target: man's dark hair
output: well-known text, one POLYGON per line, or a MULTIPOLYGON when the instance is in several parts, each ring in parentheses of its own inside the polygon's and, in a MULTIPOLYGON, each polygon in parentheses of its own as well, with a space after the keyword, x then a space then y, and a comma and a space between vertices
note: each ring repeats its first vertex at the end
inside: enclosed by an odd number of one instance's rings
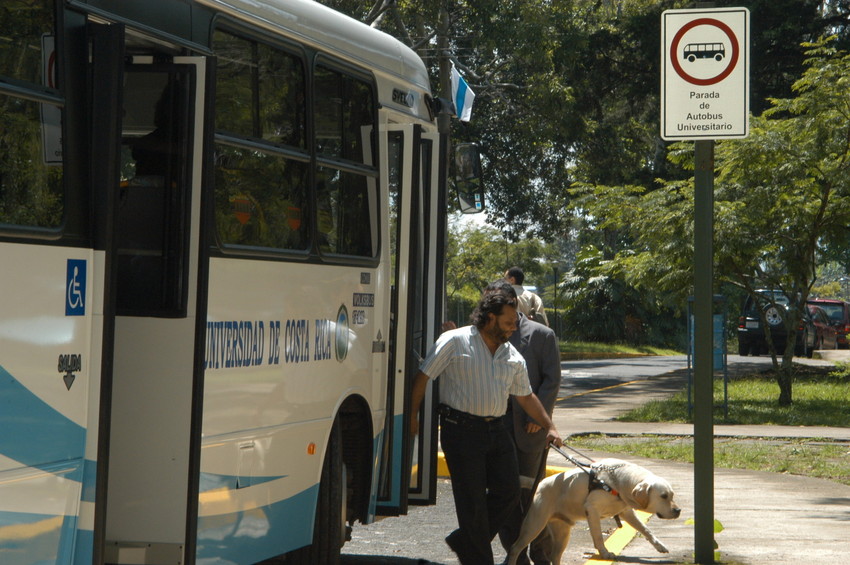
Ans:
POLYGON ((522 285, 524 281, 524 272, 519 266, 515 266, 508 269, 506 276, 515 280, 515 284, 522 285))
POLYGON ((470 316, 471 323, 480 330, 487 324, 491 312, 494 316, 501 316, 504 306, 508 305, 517 308, 517 296, 515 291, 510 284, 503 278, 488 285, 483 292, 481 297, 475 309, 470 316))

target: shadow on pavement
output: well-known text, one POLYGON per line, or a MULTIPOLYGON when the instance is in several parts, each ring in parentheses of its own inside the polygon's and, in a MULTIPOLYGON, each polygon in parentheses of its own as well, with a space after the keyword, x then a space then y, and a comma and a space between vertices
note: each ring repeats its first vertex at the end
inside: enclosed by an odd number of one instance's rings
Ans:
POLYGON ((340 562, 341 565, 441 565, 443 564, 422 559, 416 559, 367 555, 342 555, 340 562))

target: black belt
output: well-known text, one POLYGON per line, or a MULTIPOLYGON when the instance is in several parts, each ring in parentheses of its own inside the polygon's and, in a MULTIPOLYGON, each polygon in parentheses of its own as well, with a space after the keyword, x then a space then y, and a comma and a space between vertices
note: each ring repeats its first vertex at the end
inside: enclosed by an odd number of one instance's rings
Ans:
POLYGON ((453 423, 459 424, 480 423, 486 423, 495 422, 501 420, 504 416, 479 416, 457 410, 444 404, 440 404, 437 409, 437 412, 445 419, 453 423))

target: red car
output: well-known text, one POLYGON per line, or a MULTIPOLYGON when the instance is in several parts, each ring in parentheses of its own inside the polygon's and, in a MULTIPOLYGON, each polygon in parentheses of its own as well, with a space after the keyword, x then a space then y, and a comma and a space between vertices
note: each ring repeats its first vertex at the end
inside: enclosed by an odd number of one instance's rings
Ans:
MULTIPOLYGON (((818 305, 812 304, 807 304, 809 315, 804 321, 805 331, 809 332, 814 336, 814 340, 812 350, 830 350, 838 348, 837 335, 836 327, 832 323, 825 310, 818 305)), ((807 356, 811 357, 810 352, 807 356)))
POLYGON ((850 333, 850 304, 842 300, 836 299, 826 299, 814 298, 807 301, 808 304, 815 305, 821 308, 825 311, 833 326, 836 328, 837 338, 839 348, 846 349, 850 348, 850 342, 848 342, 848 333, 850 333))

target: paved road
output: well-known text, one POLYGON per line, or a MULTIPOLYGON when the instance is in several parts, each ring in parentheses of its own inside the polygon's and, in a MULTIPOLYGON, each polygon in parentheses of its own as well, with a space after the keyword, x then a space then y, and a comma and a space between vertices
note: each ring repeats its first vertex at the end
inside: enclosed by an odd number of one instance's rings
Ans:
MULTIPOLYGON (((423 560, 430 565, 455 565, 459 562, 443 541, 444 537, 456 527, 456 522, 450 484, 447 479, 438 479, 437 505, 428 507, 413 507, 406 517, 389 518, 367 526, 356 524, 351 541, 344 546, 342 565, 419 565, 423 560)), ((612 360, 572 361, 562 363, 561 404, 570 406, 603 403, 611 404, 614 411, 619 409, 616 399, 620 385, 646 379, 687 367, 687 356, 674 356, 612 360)), ((582 565, 594 551, 589 533, 583 522, 574 528, 568 552, 564 556, 562 565, 582 565)), ((497 564, 506 557, 497 540, 492 546, 497 564)), ((602 526, 612 532, 616 526, 613 520, 607 520, 602 526)), ((660 394, 670 394, 670 388, 656 384, 660 394)), ((681 380, 673 385, 673 390, 681 389, 681 380)), ((566 461, 554 459, 554 464, 563 466, 566 461)), ((648 551, 655 551, 648 546, 648 551)))
MULTIPOLYGON (((342 565, 458 565, 458 560, 443 541, 446 535, 457 527, 449 479, 438 479, 438 496, 436 506, 412 508, 407 516, 388 518, 367 526, 357 523, 352 534, 352 540, 343 547, 342 565)), ((562 565, 582 565, 594 549, 584 522, 574 528, 569 550, 562 560, 562 565)), ((507 557, 497 540, 493 542, 493 550, 496 563, 500 563, 507 557)), ((615 525, 613 520, 606 520, 603 526, 613 531, 615 525)), ((647 545, 648 551, 654 552, 651 546, 647 545)))

